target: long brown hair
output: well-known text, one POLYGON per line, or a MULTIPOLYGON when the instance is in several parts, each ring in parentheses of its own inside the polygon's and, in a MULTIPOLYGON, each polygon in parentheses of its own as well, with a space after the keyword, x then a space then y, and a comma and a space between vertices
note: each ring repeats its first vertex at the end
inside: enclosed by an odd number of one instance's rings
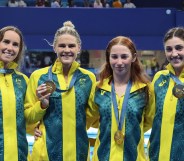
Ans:
POLYGON ((19 52, 17 56, 14 60, 14 63, 15 61, 18 65, 19 68, 21 64, 21 60, 22 61, 24 56, 25 46, 22 33, 19 29, 14 26, 7 26, 0 29, 0 42, 3 40, 4 36, 7 31, 12 31, 16 32, 19 36, 20 37, 20 41, 19 52))
POLYGON ((106 56, 106 61, 102 68, 102 69, 99 75, 99 85, 100 87, 103 83, 104 79, 109 78, 107 77, 113 76, 113 72, 111 66, 110 67, 110 62, 109 57, 110 59, 110 53, 113 46, 119 44, 125 46, 130 50, 133 57, 133 58, 136 57, 136 59, 133 63, 132 61, 131 69, 131 73, 130 78, 131 79, 133 83, 138 82, 146 83, 146 84, 150 82, 149 76, 148 76, 144 70, 143 66, 138 58, 136 52, 137 54, 136 48, 132 40, 127 37, 121 36, 120 36, 113 38, 108 44, 105 52, 106 56))

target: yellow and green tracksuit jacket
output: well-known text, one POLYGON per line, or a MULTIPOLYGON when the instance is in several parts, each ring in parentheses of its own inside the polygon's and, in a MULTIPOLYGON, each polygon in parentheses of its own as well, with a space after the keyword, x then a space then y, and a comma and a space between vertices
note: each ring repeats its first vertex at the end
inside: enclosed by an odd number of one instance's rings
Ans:
MULTIPOLYGON (((9 74, 7 72, 6 74, 0 73, 0 161, 27 161, 28 151, 28 145, 26 137, 26 128, 24 114, 24 100, 26 92, 27 84, 28 80, 27 76, 21 73, 16 70, 17 64, 13 63, 10 63, 8 68, 10 69, 14 69, 14 72, 9 74)), ((2 61, 0 61, 0 68, 3 69, 4 65, 2 61)))
MULTIPOLYGON (((153 106, 155 106, 155 114, 150 138, 149 153, 150 161, 183 161, 184 159, 184 151, 183 153, 184 145, 184 98, 177 98, 172 94, 172 90, 175 84, 169 73, 171 72, 171 73, 175 74, 173 67, 169 64, 168 66, 167 64, 167 70, 163 70, 158 72, 154 77, 152 84, 154 88, 155 100, 155 105, 153 102, 153 106)), ((184 83, 184 72, 183 70, 179 77, 180 81, 184 83)))
MULTIPOLYGON (((145 87, 148 85, 141 83, 133 84, 131 88, 130 95, 128 100, 123 128, 122 130, 125 135, 124 144, 118 145, 114 140, 114 135, 118 128, 113 106, 111 95, 111 85, 109 85, 109 79, 106 79, 101 87, 97 88, 96 92, 94 96, 94 102, 99 111, 100 119, 100 124, 98 132, 98 136, 95 144, 94 151, 93 161, 146 161, 146 156, 144 150, 144 132, 151 128, 152 119, 152 110, 147 106, 149 102, 146 98, 145 87)), ((120 97, 116 96, 118 106, 119 116, 122 108, 122 104, 125 96, 120 97)))
POLYGON ((32 155, 32 160, 35 161, 87 161, 89 158, 89 146, 87 133, 86 128, 86 109, 91 106, 91 100, 94 93, 96 80, 95 75, 91 72, 84 69, 80 68, 78 62, 73 62, 70 70, 68 76, 68 83, 66 83, 63 74, 62 68, 62 64, 58 59, 54 64, 52 69, 53 79, 56 84, 57 88, 65 90, 69 85, 75 71, 78 70, 78 74, 74 85, 69 91, 61 93, 55 92, 50 96, 49 101, 49 107, 43 111, 40 106, 40 102, 36 96, 36 90, 38 86, 48 80, 48 71, 49 67, 44 68, 36 71, 32 73, 27 90, 26 98, 25 115, 28 123, 35 123, 41 120, 40 129, 42 132, 42 136, 34 143, 32 155))

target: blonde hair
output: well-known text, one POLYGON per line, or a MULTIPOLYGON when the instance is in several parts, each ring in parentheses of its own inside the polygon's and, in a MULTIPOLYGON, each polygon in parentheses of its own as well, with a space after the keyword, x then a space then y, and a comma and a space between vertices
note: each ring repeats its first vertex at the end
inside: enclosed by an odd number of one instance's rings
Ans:
POLYGON ((78 45, 81 47, 81 41, 80 37, 78 33, 75 29, 75 27, 72 23, 71 21, 66 21, 63 23, 63 27, 59 28, 56 32, 54 37, 53 44, 51 44, 47 39, 43 39, 51 46, 54 47, 56 45, 57 39, 60 35, 68 34, 73 36, 76 37, 78 45))
POLYGON ((66 21, 63 23, 63 27, 60 28, 56 31, 53 43, 53 45, 54 47, 57 41, 58 36, 66 34, 72 35, 72 36, 76 37, 78 45, 81 46, 81 40, 79 35, 75 28, 75 27, 71 21, 66 21))

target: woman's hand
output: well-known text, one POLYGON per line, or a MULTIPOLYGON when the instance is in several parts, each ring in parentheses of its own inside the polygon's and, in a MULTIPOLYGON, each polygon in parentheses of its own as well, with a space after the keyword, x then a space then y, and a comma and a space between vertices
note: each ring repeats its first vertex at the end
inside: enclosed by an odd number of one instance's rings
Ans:
POLYGON ((35 141, 38 140, 39 137, 41 137, 42 133, 39 129, 39 127, 35 127, 34 131, 34 135, 35 141))
POLYGON ((41 103, 41 108, 44 109, 48 107, 49 105, 49 97, 51 94, 52 93, 47 93, 47 85, 46 84, 42 84, 39 86, 38 87, 36 91, 36 94, 38 98, 38 99, 41 103))

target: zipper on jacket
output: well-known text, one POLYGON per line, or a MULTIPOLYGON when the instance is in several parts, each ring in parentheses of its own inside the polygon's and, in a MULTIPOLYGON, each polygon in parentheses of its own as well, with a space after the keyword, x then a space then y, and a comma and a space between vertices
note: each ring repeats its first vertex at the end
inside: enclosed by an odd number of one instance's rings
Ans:
POLYGON ((9 84, 6 78, 6 74, 4 74, 5 82, 6 86, 9 87, 9 84))

